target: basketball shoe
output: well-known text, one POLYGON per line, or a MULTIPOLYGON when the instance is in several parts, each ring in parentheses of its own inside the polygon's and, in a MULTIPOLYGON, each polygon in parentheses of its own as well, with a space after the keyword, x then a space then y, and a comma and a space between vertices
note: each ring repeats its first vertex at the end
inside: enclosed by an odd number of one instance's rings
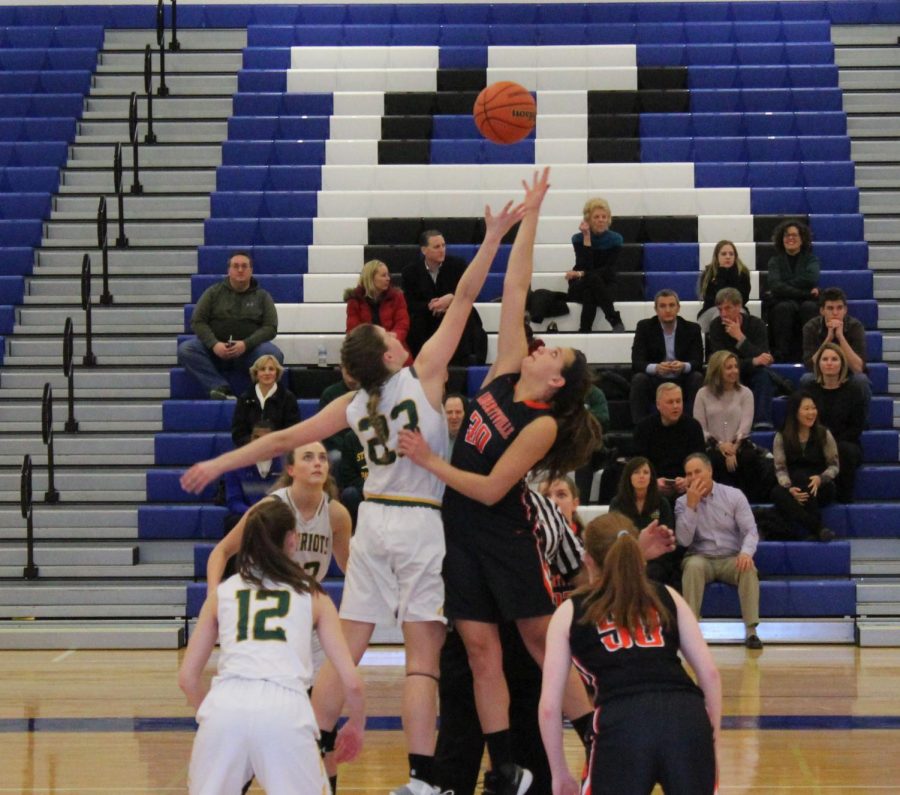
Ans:
POLYGON ((506 764, 501 766, 495 771, 489 771, 485 773, 483 795, 524 795, 530 788, 533 778, 532 772, 515 764, 506 764))
POLYGON ((392 791, 390 795, 453 795, 452 791, 442 792, 439 788, 419 779, 412 778, 408 783, 392 791))

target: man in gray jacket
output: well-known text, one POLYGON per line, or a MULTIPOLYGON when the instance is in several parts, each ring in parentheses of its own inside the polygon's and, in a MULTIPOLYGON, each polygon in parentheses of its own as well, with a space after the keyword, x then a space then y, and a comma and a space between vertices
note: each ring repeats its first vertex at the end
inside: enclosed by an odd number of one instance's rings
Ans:
POLYGON ((273 301, 268 292, 260 288, 252 275, 252 259, 246 252, 235 252, 229 259, 227 276, 223 281, 208 288, 202 295, 196 305, 191 319, 191 327, 196 336, 181 343, 178 348, 178 362, 189 373, 198 380, 212 399, 236 399, 226 375, 230 372, 239 374, 243 382, 253 362, 263 355, 271 355, 283 364, 283 353, 271 341, 277 333, 277 312, 273 301))

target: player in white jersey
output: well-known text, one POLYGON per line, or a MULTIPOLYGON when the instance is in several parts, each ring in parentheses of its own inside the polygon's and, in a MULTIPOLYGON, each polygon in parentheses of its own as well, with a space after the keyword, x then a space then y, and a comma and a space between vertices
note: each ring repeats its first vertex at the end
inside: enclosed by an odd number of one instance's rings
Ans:
MULTIPOLYGON (((394 445, 401 428, 421 429, 438 449, 446 449, 448 435, 442 412, 442 396, 448 364, 504 235, 522 218, 523 210, 509 203, 496 216, 486 207, 484 243, 464 273, 438 330, 424 345, 411 368, 404 367, 408 353, 394 335, 370 323, 356 327, 345 339, 341 354, 343 367, 362 388, 330 403, 315 416, 283 431, 271 433, 244 447, 192 467, 181 479, 185 490, 198 492, 225 471, 279 454, 295 446, 352 427, 365 449, 369 473, 351 551, 341 611, 345 636, 356 661, 363 655, 376 624, 386 620, 401 623, 406 649, 406 675, 403 698, 403 724, 409 752, 410 782, 394 792, 400 795, 433 795, 437 790, 432 783, 440 651, 444 638, 442 563, 444 548, 439 508, 444 487, 434 478, 399 458, 394 445)), ((341 709, 341 694, 333 667, 324 665, 313 695, 319 726, 336 725, 341 709)))
POLYGON ((314 628, 339 676, 351 715, 337 737, 336 750, 339 758, 350 760, 361 750, 365 713, 363 685, 343 637, 334 605, 312 577, 290 558, 298 541, 292 511, 281 501, 270 501, 257 507, 247 521, 239 552, 238 573, 219 585, 204 604, 179 672, 179 685, 195 708, 199 725, 189 768, 190 795, 237 795, 253 775, 269 795, 327 794, 329 790, 317 744, 318 731, 307 693, 312 677, 311 638, 314 628), (208 691, 201 676, 217 640, 221 647, 217 675, 208 691))
MULTIPOLYGON (((292 558, 318 582, 322 582, 327 574, 333 554, 341 570, 346 572, 351 532, 351 520, 348 510, 338 502, 329 498, 329 462, 326 448, 319 442, 314 442, 287 453, 285 471, 268 497, 258 504, 273 500, 281 500, 290 508, 295 518, 295 528, 298 538, 292 558)), ((248 516, 255 508, 251 509, 216 546, 210 555, 207 565, 208 593, 213 593, 223 577, 228 559, 238 552, 248 516)), ((318 671, 324 661, 324 654, 315 634, 313 640, 314 671, 318 671)))

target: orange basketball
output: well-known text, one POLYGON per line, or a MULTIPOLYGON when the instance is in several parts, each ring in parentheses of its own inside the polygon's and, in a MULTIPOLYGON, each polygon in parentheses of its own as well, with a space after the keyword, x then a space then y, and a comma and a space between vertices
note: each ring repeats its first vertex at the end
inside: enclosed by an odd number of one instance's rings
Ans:
POLYGON ((534 98, 523 86, 511 81, 501 81, 492 84, 483 89, 476 99, 473 110, 474 121, 481 134, 486 138, 498 144, 512 144, 525 138, 535 126, 536 118, 536 104, 534 98))

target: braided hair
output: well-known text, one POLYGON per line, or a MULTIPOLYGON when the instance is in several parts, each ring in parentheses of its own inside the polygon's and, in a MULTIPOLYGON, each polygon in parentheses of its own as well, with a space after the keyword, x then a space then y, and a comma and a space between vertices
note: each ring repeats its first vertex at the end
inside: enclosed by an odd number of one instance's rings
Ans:
POLYGON ((379 441, 383 444, 387 443, 388 431, 385 421, 378 411, 383 385, 393 374, 384 361, 384 353, 388 350, 379 328, 371 324, 361 324, 355 328, 346 336, 341 349, 341 364, 349 376, 355 380, 368 395, 367 408, 368 418, 379 441))

